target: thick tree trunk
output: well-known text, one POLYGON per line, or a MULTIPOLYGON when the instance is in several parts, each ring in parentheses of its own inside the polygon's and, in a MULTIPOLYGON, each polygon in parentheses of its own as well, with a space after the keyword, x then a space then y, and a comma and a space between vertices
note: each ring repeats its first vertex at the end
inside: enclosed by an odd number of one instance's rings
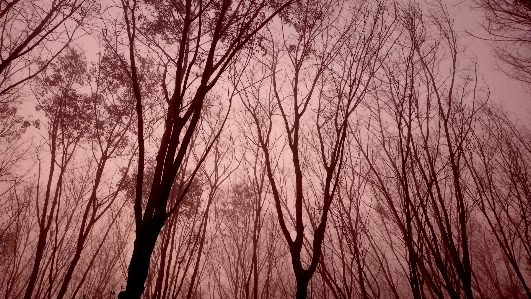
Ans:
POLYGON ((153 252, 157 238, 163 226, 164 221, 159 221, 151 220, 146 224, 142 225, 138 229, 137 235, 135 240, 133 252, 128 270, 128 276, 126 289, 119 294, 118 299, 140 299, 145 288, 145 284, 149 270, 151 256, 153 252))
POLYGON ((309 282, 309 280, 304 274, 302 275, 297 275, 297 284, 296 295, 296 299, 306 299, 307 297, 307 290, 309 282))

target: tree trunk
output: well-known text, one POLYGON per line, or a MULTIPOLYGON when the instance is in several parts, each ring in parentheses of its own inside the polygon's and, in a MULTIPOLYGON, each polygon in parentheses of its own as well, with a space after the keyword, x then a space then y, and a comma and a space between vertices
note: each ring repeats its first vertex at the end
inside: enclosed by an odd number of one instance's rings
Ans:
POLYGON ((128 276, 126 289, 119 294, 118 299, 140 299, 145 288, 145 284, 149 270, 151 256, 153 252, 157 238, 164 224, 164 220, 160 221, 154 219, 138 227, 137 235, 135 239, 133 252, 128 269, 128 276))
POLYGON ((45 245, 46 247, 47 229, 44 233, 42 232, 40 233, 37 246, 36 255, 33 267, 29 281, 25 292, 24 299, 31 299, 33 292, 35 286, 37 281, 40 264, 42 260, 44 253, 45 245))
POLYGON ((297 282, 296 299, 306 299, 307 297, 307 290, 309 282, 309 279, 304 274, 302 275, 297 275, 297 282))

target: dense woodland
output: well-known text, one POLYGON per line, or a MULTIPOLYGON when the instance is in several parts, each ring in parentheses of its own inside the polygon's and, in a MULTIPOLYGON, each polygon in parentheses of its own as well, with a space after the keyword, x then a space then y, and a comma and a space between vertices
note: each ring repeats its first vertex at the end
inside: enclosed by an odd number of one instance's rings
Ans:
MULTIPOLYGON (((467 34, 456 30, 448 1, 261 0, 0 0, 0 298, 51 298, 246 298, 366 298, 531 298, 531 124, 504 110, 503 104, 512 98, 493 98, 478 61, 462 39, 467 34)), ((458 3, 480 12, 484 39, 498 59, 499 73, 528 87, 531 81, 531 3, 527 0, 471 0, 458 3)))

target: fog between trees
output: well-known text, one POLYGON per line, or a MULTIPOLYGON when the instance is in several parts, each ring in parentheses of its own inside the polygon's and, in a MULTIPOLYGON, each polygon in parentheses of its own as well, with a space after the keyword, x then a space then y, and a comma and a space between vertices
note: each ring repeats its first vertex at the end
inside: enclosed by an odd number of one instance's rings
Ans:
MULTIPOLYGON (((445 2, 310 0, 288 1, 12 0, 0 2, 0 270, 0 296, 7 298, 405 298, 531 298, 531 132, 527 122, 515 119, 498 104, 511 98, 491 98, 491 91, 479 71, 481 64, 465 46, 445 2)), ((486 14, 483 23, 505 73, 512 79, 529 85, 529 39, 524 33, 531 28, 531 8, 527 1, 479 0, 469 3, 486 14)))

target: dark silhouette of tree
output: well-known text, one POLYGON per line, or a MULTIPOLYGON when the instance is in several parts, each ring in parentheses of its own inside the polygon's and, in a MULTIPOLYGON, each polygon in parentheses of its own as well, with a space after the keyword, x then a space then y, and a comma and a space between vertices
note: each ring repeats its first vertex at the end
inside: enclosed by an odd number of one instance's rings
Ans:
MULTIPOLYGON (((136 101, 137 123, 138 159, 134 216, 136 229, 134 247, 129 267, 126 289, 119 294, 119 299, 132 298, 139 298, 143 292, 152 253, 159 235, 168 217, 177 209, 188 190, 196 174, 218 135, 214 134, 213 140, 208 144, 190 173, 180 198, 170 205, 168 201, 176 175, 182 169, 184 159, 194 136, 201 126, 200 119, 208 103, 207 94, 225 74, 238 58, 242 58, 244 51, 256 42, 256 33, 291 2, 245 1, 196 1, 188 0, 184 2, 122 0, 123 22, 127 35, 126 40, 128 61, 122 59, 121 64, 129 70, 132 89, 136 101), (160 64, 163 68, 163 78, 160 83, 162 90, 160 100, 166 102, 163 133, 155 160, 155 169, 148 200, 143 208, 142 203, 144 167, 146 151, 144 131, 144 103, 145 92, 139 79, 141 52, 140 42, 160 56, 160 64)), ((230 105, 232 95, 224 101, 230 105)))
POLYGON ((332 1, 301 1, 291 7, 282 14, 282 28, 270 28, 264 58, 259 60, 258 67, 249 76, 254 80, 248 92, 244 93, 244 103, 256 130, 254 140, 261 148, 280 227, 289 248, 296 284, 296 298, 307 298, 309 283, 320 261, 330 209, 341 179, 349 124, 354 111, 367 95, 380 61, 385 55, 384 45, 391 28, 384 18, 387 9, 382 3, 367 4, 332 1), (313 230, 313 239, 304 235, 307 225, 313 230), (285 154, 278 140, 284 140, 287 150, 285 154), (285 157, 289 163, 285 170, 281 168, 285 163, 279 161, 285 157), (306 261, 305 242, 308 246, 308 261, 306 261), (264 80, 269 80, 271 85, 264 87, 264 80))

